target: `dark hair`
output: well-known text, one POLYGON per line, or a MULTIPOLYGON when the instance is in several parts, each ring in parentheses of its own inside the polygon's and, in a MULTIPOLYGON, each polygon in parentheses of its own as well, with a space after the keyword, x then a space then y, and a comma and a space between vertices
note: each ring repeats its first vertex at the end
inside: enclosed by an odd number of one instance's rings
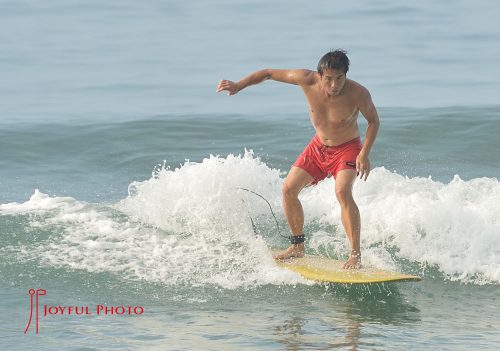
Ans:
POLYGON ((318 64, 317 70, 321 76, 325 70, 340 70, 347 74, 347 70, 348 72, 350 62, 346 51, 340 49, 334 50, 336 51, 331 51, 324 55, 320 60, 318 64))

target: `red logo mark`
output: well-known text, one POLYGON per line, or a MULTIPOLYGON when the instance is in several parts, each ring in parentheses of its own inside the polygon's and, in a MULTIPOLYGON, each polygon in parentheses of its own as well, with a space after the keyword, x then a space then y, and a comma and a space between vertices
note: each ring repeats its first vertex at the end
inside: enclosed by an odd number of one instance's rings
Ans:
POLYGON ((36 334, 38 334, 39 330, 39 296, 43 296, 47 294, 45 289, 40 289, 34 290, 36 289, 30 288, 28 292, 30 296, 30 314, 29 318, 24 334, 26 334, 31 324, 33 316, 33 297, 36 296, 35 304, 36 314, 36 334))

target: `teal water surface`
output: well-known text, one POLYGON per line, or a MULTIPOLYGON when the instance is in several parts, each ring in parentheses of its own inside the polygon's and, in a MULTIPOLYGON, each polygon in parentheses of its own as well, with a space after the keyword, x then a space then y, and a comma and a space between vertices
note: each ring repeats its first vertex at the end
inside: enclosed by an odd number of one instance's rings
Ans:
MULTIPOLYGON (((401 3, 382 1, 296 3, 216 0, 211 2, 57 1, 5 1, 0 4, 0 202, 0 342, 3 350, 304 350, 316 349, 367 350, 496 350, 500 341, 500 247, 499 122, 500 27, 496 25, 500 7, 494 0, 475 1, 401 3), (354 192, 362 217, 362 247, 364 264, 423 276, 422 282, 354 287, 309 282, 275 266, 267 247, 286 247, 287 230, 281 205, 281 185, 292 163, 314 134, 303 95, 298 87, 268 82, 230 97, 214 92, 219 79, 238 79, 259 68, 313 68, 326 50, 339 47, 346 49, 351 59, 350 77, 368 87, 379 110, 382 125, 371 156, 373 170, 367 182, 356 181, 354 192), (40 315, 38 336, 33 325, 24 333, 30 317, 30 288, 47 290, 38 303, 42 306, 88 306, 92 315, 40 315), (139 315, 96 315, 96 306, 140 306, 145 311, 139 315), (240 187, 253 190, 267 199, 277 217, 277 225, 265 201, 240 187)), ((307 251, 345 260, 347 245, 331 178, 301 193, 304 214, 307 251)), ((359 125, 363 135, 367 125, 361 116, 359 125)))

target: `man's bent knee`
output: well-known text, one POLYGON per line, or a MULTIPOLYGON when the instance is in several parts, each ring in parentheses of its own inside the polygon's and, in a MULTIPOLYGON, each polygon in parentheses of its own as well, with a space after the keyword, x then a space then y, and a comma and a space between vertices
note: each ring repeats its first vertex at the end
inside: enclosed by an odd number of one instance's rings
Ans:
POLYGON ((300 189, 298 188, 291 187, 289 186, 285 183, 282 188, 282 194, 284 199, 290 199, 297 198, 299 193, 300 193, 300 189))
POLYGON ((349 188, 351 187, 343 187, 335 190, 337 199, 341 205, 346 204, 347 204, 352 201, 353 201, 352 190, 349 188))

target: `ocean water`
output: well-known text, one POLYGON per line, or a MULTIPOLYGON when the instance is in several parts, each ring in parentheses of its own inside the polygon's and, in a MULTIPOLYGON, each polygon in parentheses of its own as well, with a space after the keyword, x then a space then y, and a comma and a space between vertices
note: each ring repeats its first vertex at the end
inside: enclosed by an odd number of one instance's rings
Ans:
MULTIPOLYGON (((0 307, 0 344, 2 350, 400 350, 496 350, 500 341, 500 155, 500 117, 498 95, 500 88, 499 5, 493 0, 404 3, 389 1, 327 2, 185 1, 105 1, 0 1, 0 307), (238 79, 255 70, 268 67, 313 69, 323 53, 338 46, 348 50, 351 60, 350 77, 369 87, 381 118, 381 128, 371 155, 373 169, 367 182, 357 181, 353 189, 362 217, 361 245, 365 264, 422 276, 422 282, 357 286, 313 283, 275 266, 268 247, 285 247, 287 230, 281 206, 281 186, 292 163, 314 134, 304 97, 298 88, 269 81, 230 97, 214 92, 219 79, 238 79), (36 289, 45 289, 39 294, 39 330, 36 334, 36 289), (240 188, 250 189, 268 200, 278 220, 277 224, 265 200, 240 188)), ((307 251, 344 260, 348 247, 333 189, 334 179, 328 179, 302 192, 307 251)), ((363 135, 367 124, 360 116, 360 129, 363 135)))

